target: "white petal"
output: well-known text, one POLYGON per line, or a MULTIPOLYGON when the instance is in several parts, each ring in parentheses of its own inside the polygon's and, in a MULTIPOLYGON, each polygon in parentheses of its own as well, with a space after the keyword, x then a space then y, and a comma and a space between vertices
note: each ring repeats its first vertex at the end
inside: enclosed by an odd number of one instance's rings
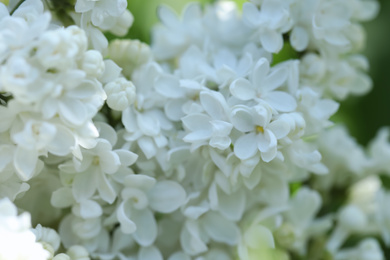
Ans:
POLYGON ((77 126, 81 125, 86 121, 87 117, 87 112, 86 108, 83 103, 79 100, 68 98, 63 98, 59 103, 59 107, 61 119, 62 119, 66 122, 77 126))
POLYGON ((218 209, 221 214, 226 218, 233 221, 238 221, 241 219, 245 209, 246 202, 246 198, 245 193, 243 190, 239 190, 230 194, 225 193, 219 189, 218 190, 218 209))
POLYGON ((199 22, 203 14, 202 13, 202 8, 200 3, 193 2, 186 5, 186 6, 182 13, 182 17, 184 22, 186 23, 199 22))
POLYGON ((117 134, 114 128, 108 124, 103 122, 94 122, 95 125, 99 132, 99 138, 107 140, 111 144, 112 148, 116 143, 118 138, 117 139, 117 134))
POLYGON ((183 125, 187 128, 192 131, 202 131, 207 130, 208 127, 209 129, 209 125, 210 117, 204 114, 197 113, 193 113, 193 114, 188 115, 183 118, 182 119, 183 125))
POLYGON ((93 195, 96 190, 97 184, 96 182, 97 180, 96 174, 100 174, 94 171, 85 171, 87 172, 78 173, 75 175, 73 183, 73 194, 76 200, 80 201, 84 199, 88 199, 93 195))
POLYGON ((306 49, 308 45, 309 41, 309 37, 306 31, 306 30, 301 27, 297 26, 295 26, 292 31, 290 37, 290 41, 293 48, 298 51, 302 51, 306 49))
POLYGON ((257 150, 255 134, 254 133, 250 133, 248 134, 242 135, 242 136, 238 138, 234 144, 234 152, 237 157, 242 160, 244 160, 248 159, 252 157, 256 154, 257 150))
POLYGON ((225 243, 231 246, 236 245, 238 242, 240 234, 240 230, 234 222, 227 220, 217 213, 210 211, 202 217, 202 223, 207 234, 215 241, 225 243))
POLYGON ((198 131, 192 132, 183 137, 183 141, 191 143, 200 142, 208 140, 212 135, 212 134, 211 130, 200 130, 202 131, 198 131))
POLYGON ((152 213, 149 209, 145 209, 143 210, 133 210, 131 214, 131 218, 136 225, 137 228, 134 234, 134 239, 142 246, 149 246, 153 244, 157 236, 157 226, 156 221, 153 214, 152 213))
POLYGON ((149 195, 149 204, 152 209, 159 212, 164 213, 170 213, 174 211, 184 204, 186 200, 186 193, 182 186, 176 182, 166 180, 168 181, 161 181, 156 184, 150 191, 148 195, 149 195))
POLYGON ((102 212, 102 208, 101 207, 96 201, 90 200, 82 200, 79 205, 75 205, 79 207, 79 209, 80 215, 85 219, 91 218, 95 218, 101 216, 102 212))
POLYGON ((90 80, 84 80, 82 83, 75 88, 67 92, 67 96, 73 99, 85 99, 90 98, 94 95, 96 94, 96 83, 90 80))
POLYGON ((283 39, 282 34, 272 30, 267 30, 262 33, 260 37, 260 41, 264 49, 269 52, 273 53, 277 53, 282 49, 283 45, 283 39))
POLYGON ((248 107, 244 106, 235 106, 232 111, 231 114, 231 121, 235 128, 240 131, 245 133, 246 132, 252 131, 256 128, 255 127, 253 123, 252 115, 248 107))
POLYGON ((248 100, 252 99, 256 97, 256 90, 252 83, 246 79, 242 78, 241 78, 234 80, 230 86, 230 91, 233 96, 241 100, 248 100))
POLYGON ((162 95, 169 98, 179 98, 184 96, 185 94, 183 90, 180 86, 179 79, 173 76, 168 74, 165 74, 160 76, 156 79, 155 86, 156 91, 162 95))
POLYGON ((92 1, 82 0, 80 1, 76 1, 75 10, 77 13, 81 13, 86 12, 90 10, 94 7, 95 3, 95 1, 92 1))
POLYGON ((181 23, 178 18, 176 13, 170 8, 164 5, 161 5, 157 10, 157 14, 161 22, 166 26, 172 30, 178 28, 181 23))
POLYGON ((138 260, 163 260, 163 257, 160 251, 154 246, 150 246, 148 247, 141 247, 141 248, 138 253, 138 260))
POLYGON ((261 159, 265 162, 269 162, 275 158, 277 154, 277 147, 275 146, 270 147, 266 152, 261 152, 261 159))
POLYGON ((225 136, 215 136, 211 138, 209 144, 210 146, 221 150, 227 149, 230 145, 231 143, 231 139, 229 137, 225 136))
POLYGON ((290 125, 286 122, 282 120, 275 120, 269 124, 268 129, 271 130, 277 139, 280 139, 284 137, 289 133, 290 129, 290 125))
MULTIPOLYGON (((120 73, 122 70, 115 62, 109 59, 105 60, 104 59, 105 69, 103 75, 99 78, 99 82, 100 81, 104 84, 113 81, 119 77, 120 73)), ((103 34, 101 34, 105 41, 107 41, 107 40, 103 34)), ((104 44, 105 46, 105 43, 101 43, 104 44)))
POLYGON ((138 144, 140 148, 147 158, 148 159, 149 159, 156 155, 157 151, 155 145, 153 141, 150 137, 145 137, 145 136, 139 139, 138 140, 138 144))
POLYGON ((111 174, 115 173, 118 169, 120 165, 120 161, 119 157, 115 152, 111 151, 104 151, 104 152, 99 154, 99 162, 101 170, 105 173, 111 174))
POLYGON ((154 178, 146 175, 140 174, 136 174, 132 175, 127 175, 124 181, 124 185, 127 187, 134 187, 145 191, 150 189, 155 185, 156 181, 154 178))
POLYGON ((35 168, 36 168, 38 160, 38 155, 37 151, 33 150, 27 150, 19 146, 19 147, 16 148, 14 156, 14 166, 20 179, 23 181, 27 181, 28 180, 33 176, 35 168))
POLYGON ((236 70, 238 74, 238 75, 242 76, 246 76, 246 75, 249 71, 251 68, 253 63, 253 59, 251 55, 247 53, 239 60, 239 62, 237 66, 236 70))
POLYGON ((252 26, 257 26, 261 22, 260 17, 260 13, 256 6, 252 3, 247 2, 243 4, 243 18, 245 22, 252 26))
POLYGON ((122 122, 128 132, 134 132, 138 130, 136 122, 137 119, 136 114, 133 108, 126 108, 122 113, 122 122))
POLYGON ((175 100, 170 100, 165 104, 164 109, 166 115, 170 120, 175 121, 179 121, 182 117, 186 116, 185 115, 183 111, 182 108, 186 101, 185 99, 173 99, 175 100))
POLYGON ((122 202, 119 206, 116 211, 116 215, 120 224, 121 231, 126 234, 130 234, 134 232, 135 232, 136 228, 137 228, 135 223, 129 218, 130 213, 129 212, 129 205, 125 205, 125 202, 122 202))
MULTIPOLYGON (((146 112, 144 113, 138 113, 136 114, 137 122, 138 126, 142 132, 146 135, 153 136, 158 135, 160 131, 160 124, 156 117, 151 113, 146 112)), ((132 122, 133 124, 135 123, 133 122, 132 122)))
POLYGON ((278 111, 283 112, 291 112, 295 110, 297 106, 296 99, 295 101, 294 97, 289 94, 285 92, 279 91, 274 91, 269 93, 268 93, 266 97, 264 97, 264 99, 270 106, 278 111))
POLYGON ((186 253, 190 255, 194 255, 205 252, 208 250, 207 246, 201 238, 199 232, 199 227, 197 224, 197 222, 187 221, 183 227, 180 236, 180 242, 181 246, 186 253))
POLYGON ((202 105, 205 110, 212 118, 217 119, 225 119, 226 117, 226 112, 228 108, 227 105, 225 98, 223 97, 221 93, 213 91, 202 91, 200 94, 199 98, 202 105))
POLYGON ((256 89, 263 89, 264 87, 264 80, 266 79, 266 75, 269 73, 270 67, 269 61, 265 58, 263 58, 263 57, 258 60, 252 73, 252 81, 256 89))
POLYGON ((118 156, 120 160, 121 165, 125 166, 129 166, 135 163, 138 158, 138 155, 134 153, 124 149, 118 149, 114 151, 118 156))
POLYGON ((264 84, 264 88, 266 91, 270 91, 275 89, 279 87, 286 81, 288 76, 288 72, 286 68, 284 67, 278 67, 271 72, 271 74, 267 76, 263 84, 264 84))
POLYGON ((191 257, 189 256, 183 252, 177 252, 175 253, 168 258, 168 260, 191 260, 191 257))
POLYGON ((51 200, 51 205, 52 205, 57 208, 64 208, 72 206, 75 202, 74 198, 73 197, 72 191, 70 188, 66 187, 62 187, 52 193, 51 200))
POLYGON ((15 147, 11 145, 7 145, 3 144, 5 145, 0 145, 0 172, 2 172, 5 167, 13 160, 14 154, 14 149, 15 147))
POLYGON ((113 203, 116 198, 116 193, 110 182, 108 180, 105 173, 101 172, 100 172, 98 177, 97 175, 98 181, 98 189, 100 197, 105 201, 111 204, 113 203))
POLYGON ((244 240, 249 247, 254 248, 254 249, 259 247, 259 245, 263 245, 262 246, 274 248, 275 244, 273 236, 271 231, 267 228, 261 225, 251 226, 245 233, 244 236, 244 240))
POLYGON ((71 131, 64 127, 60 125, 55 126, 57 129, 56 134, 52 141, 48 144, 47 148, 50 153, 60 156, 64 156, 70 153, 71 149, 73 150, 76 145, 76 141, 74 135, 71 131))
POLYGON ((235 68, 237 60, 234 54, 226 49, 220 49, 216 54, 214 57, 213 62, 213 66, 217 69, 219 69, 223 67, 223 66, 227 66, 229 68, 235 68))
POLYGON ((258 149, 262 152, 264 152, 268 151, 271 147, 276 147, 277 141, 275 136, 269 129, 265 129, 264 132, 265 133, 258 133, 256 136, 256 140, 258 149))
POLYGON ((291 222, 299 228, 307 227, 312 221, 319 209, 322 203, 320 195, 315 191, 309 189, 305 187, 301 187, 303 188, 299 189, 292 201, 291 206, 291 210, 287 212, 288 217, 291 222))

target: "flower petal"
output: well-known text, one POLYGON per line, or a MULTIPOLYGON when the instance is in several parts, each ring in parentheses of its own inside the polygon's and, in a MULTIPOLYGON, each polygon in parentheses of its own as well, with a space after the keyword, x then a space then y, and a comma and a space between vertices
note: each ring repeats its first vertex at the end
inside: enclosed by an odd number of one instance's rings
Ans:
POLYGON ((129 210, 129 205, 126 204, 128 203, 122 202, 119 206, 116 211, 116 215, 120 224, 121 231, 126 234, 130 234, 134 232, 137 228, 135 223, 129 218, 130 213, 129 210))
POLYGON ((244 106, 235 106, 232 111, 231 114, 231 121, 234 127, 238 130, 245 133, 246 132, 253 131, 255 127, 253 123, 252 115, 248 107, 244 106))
POLYGON ((156 221, 152 212, 148 209, 144 209, 142 210, 133 210, 131 214, 131 218, 136 225, 137 228, 134 234, 134 238, 140 245, 145 247, 149 246, 153 244, 157 236, 157 226, 156 221))
POLYGON ((309 37, 307 32, 306 31, 306 30, 301 27, 297 26, 295 26, 292 31, 290 35, 290 41, 293 48, 298 51, 302 51, 306 49, 308 45, 309 41, 309 37))
POLYGON ((19 147, 16 148, 14 156, 14 166, 20 179, 23 181, 25 181, 29 180, 33 176, 35 168, 36 168, 38 160, 38 155, 37 151, 33 150, 28 150, 23 148, 19 146, 19 147))
POLYGON ((160 251, 154 246, 150 246, 148 247, 141 247, 141 248, 138 253, 138 260, 163 260, 163 257, 160 251))
POLYGON ((291 112, 295 110, 297 106, 297 105, 296 101, 293 96, 285 92, 279 91, 275 91, 268 93, 264 99, 271 107, 278 111, 283 112, 291 112))
POLYGON ((258 133, 256 136, 257 145, 258 149, 262 152, 264 152, 268 151, 271 147, 276 146, 277 142, 275 135, 268 129, 266 129, 265 128, 264 133, 258 133))
POLYGON ((87 112, 86 108, 83 103, 79 100, 66 97, 65 97, 59 101, 59 109, 60 115, 62 120, 73 125, 79 126, 83 124, 86 121, 87 117, 87 112))
POLYGON ((269 52, 273 53, 277 53, 282 49, 283 45, 283 39, 282 34, 277 32, 273 30, 267 30, 263 31, 260 37, 260 41, 264 49, 269 52))
POLYGON ((214 119, 225 119, 226 117, 226 112, 228 108, 225 98, 223 97, 221 93, 213 91, 202 91, 199 96, 200 100, 201 103, 206 112, 214 119))
POLYGON ((202 223, 207 234, 215 241, 225 243, 231 246, 236 245, 238 242, 240 234, 240 230, 234 222, 227 220, 217 213, 211 211, 203 216, 203 221, 202 223))
POLYGON ((242 78, 237 78, 239 79, 234 80, 230 86, 230 91, 233 96, 241 100, 248 100, 252 99, 256 97, 256 90, 252 83, 246 79, 242 78))
POLYGON ((184 96, 185 94, 183 88, 180 87, 180 84, 179 79, 171 75, 167 74, 163 74, 156 79, 155 85, 155 89, 157 92, 165 97, 172 98, 179 98, 184 96))
POLYGON ((237 157, 242 160, 244 160, 248 159, 252 157, 256 154, 257 150, 256 144, 255 135, 254 133, 251 133, 243 135, 242 136, 238 138, 234 144, 234 152, 237 157))
POLYGON ((174 211, 184 204, 186 200, 186 192, 179 183, 172 181, 160 181, 150 190, 149 194, 149 204, 152 209, 158 212, 165 213, 170 213, 174 211))

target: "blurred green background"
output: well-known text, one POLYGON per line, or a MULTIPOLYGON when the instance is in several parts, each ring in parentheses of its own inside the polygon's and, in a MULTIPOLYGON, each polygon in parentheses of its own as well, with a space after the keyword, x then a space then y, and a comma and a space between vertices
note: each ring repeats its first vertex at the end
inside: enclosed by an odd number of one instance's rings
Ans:
POLYGON ((352 134, 361 144, 365 144, 371 140, 382 126, 390 126, 390 36, 390 0, 380 0, 381 8, 379 14, 376 19, 365 24, 367 39, 366 47, 364 53, 368 58, 370 62, 370 69, 369 74, 373 80, 373 88, 370 93, 365 96, 356 98, 350 98, 346 103, 342 104, 340 112, 346 115, 350 118, 348 125, 352 134))
MULTIPOLYGON (((365 145, 373 138, 380 127, 385 126, 390 126, 390 90, 388 85, 390 81, 390 47, 389 41, 390 37, 390 0, 379 0, 381 7, 380 11, 376 19, 364 24, 366 29, 367 39, 366 47, 364 53, 368 58, 371 64, 369 73, 373 80, 374 86, 370 93, 362 97, 351 97, 342 103, 340 109, 337 114, 333 119, 337 122, 342 122, 347 125, 351 133, 357 140, 361 144, 365 145)), ((150 42, 150 29, 158 20, 156 14, 156 9, 161 3, 173 7, 179 14, 182 9, 191 0, 128 0, 129 8, 135 18, 135 22, 126 37, 135 38, 145 42, 150 42)), ((203 4, 213 2, 213 0, 198 0, 203 4)), ((234 0, 240 5, 246 0, 234 0)))

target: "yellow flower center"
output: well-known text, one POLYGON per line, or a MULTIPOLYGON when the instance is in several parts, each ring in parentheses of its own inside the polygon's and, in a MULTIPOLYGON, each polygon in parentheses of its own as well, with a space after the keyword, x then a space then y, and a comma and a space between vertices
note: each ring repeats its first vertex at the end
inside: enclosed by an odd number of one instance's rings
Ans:
POLYGON ((92 164, 95 165, 99 165, 100 163, 100 158, 97 156, 96 155, 93 159, 92 164))
POLYGON ((255 128, 257 132, 265 133, 264 132, 264 128, 261 126, 256 126, 256 128, 255 128))

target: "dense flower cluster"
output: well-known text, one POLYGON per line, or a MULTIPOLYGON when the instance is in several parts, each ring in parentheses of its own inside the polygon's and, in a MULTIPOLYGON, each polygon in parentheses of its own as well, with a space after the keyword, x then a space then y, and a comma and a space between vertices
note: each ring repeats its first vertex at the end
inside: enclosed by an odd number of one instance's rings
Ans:
POLYGON ((372 83, 367 73, 368 61, 360 52, 366 40, 361 23, 376 16, 379 4, 373 0, 255 0, 244 3, 241 10, 232 1, 220 1, 204 7, 197 3, 188 4, 180 16, 167 6, 160 6, 157 12, 161 23, 153 28, 151 46, 137 40, 119 39, 108 41, 102 32, 107 31, 119 36, 124 36, 134 20, 124 0, 78 0, 62 13, 74 24, 66 24, 55 8, 56 1, 27 0, 18 5, 0 5, 0 246, 0 259, 85 260, 89 259, 192 260, 316 259, 325 255, 337 260, 385 260, 380 242, 390 247, 390 194, 381 183, 378 175, 390 175, 390 130, 382 129, 366 150, 356 143, 345 127, 333 124, 329 118, 337 112, 341 101, 352 95, 363 95, 370 90, 372 83), (348 187, 350 194, 342 193, 343 200, 334 207, 333 201, 334 191, 344 192, 348 187), (363 237, 351 246, 344 245, 354 234, 363 237), (285 56, 286 48, 296 56, 285 56), (30 215, 37 226, 31 229, 30 215), (23 211, 18 217, 15 205, 23 211), (20 242, 25 250, 19 252, 20 242))

